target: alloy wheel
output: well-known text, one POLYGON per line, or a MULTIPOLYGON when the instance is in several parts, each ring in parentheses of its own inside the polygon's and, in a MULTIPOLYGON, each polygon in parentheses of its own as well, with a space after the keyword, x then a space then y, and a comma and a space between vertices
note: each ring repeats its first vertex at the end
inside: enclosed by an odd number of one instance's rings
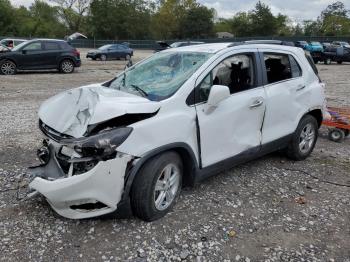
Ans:
POLYGON ((306 154, 311 150, 316 136, 316 132, 312 124, 310 123, 308 123, 302 130, 300 134, 299 141, 299 148, 301 152, 301 153, 306 154))
POLYGON ((159 176, 155 185, 154 194, 154 202, 156 209, 161 211, 167 209, 172 203, 176 197, 179 189, 180 183, 180 170, 176 165, 172 164, 168 164, 162 171, 159 176))
POLYGON ((71 61, 66 60, 68 61, 63 61, 61 67, 63 72, 67 73, 71 73, 73 71, 74 67, 74 66, 71 61))
POLYGON ((11 75, 15 74, 16 66, 13 62, 9 61, 5 61, 7 62, 2 63, 1 68, 1 72, 5 75, 11 75))

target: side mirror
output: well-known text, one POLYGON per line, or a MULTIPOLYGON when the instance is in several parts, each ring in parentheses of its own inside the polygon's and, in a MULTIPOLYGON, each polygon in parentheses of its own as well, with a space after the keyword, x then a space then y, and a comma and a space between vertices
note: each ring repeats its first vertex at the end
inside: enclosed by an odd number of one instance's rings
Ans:
POLYGON ((223 85, 213 85, 211 88, 209 95, 208 100, 206 104, 206 108, 204 110, 207 114, 211 112, 217 107, 220 102, 224 100, 230 96, 230 91, 228 87, 223 85))
POLYGON ((22 54, 27 54, 27 50, 22 50, 22 54))

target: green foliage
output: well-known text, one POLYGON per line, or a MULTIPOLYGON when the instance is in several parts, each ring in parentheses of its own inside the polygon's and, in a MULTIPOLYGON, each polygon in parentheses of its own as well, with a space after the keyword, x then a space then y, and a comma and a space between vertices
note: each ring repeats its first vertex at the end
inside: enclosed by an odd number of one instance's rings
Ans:
POLYGON ((150 36, 149 28, 151 15, 148 7, 143 0, 93 0, 90 7, 90 12, 88 18, 88 23, 91 27, 90 34, 98 38, 119 39, 144 39, 150 36))
POLYGON ((214 17, 214 10, 199 4, 194 0, 163 0, 161 3, 153 17, 151 23, 152 33, 155 38, 168 39, 174 39, 208 37, 213 35, 213 29, 214 25, 213 21, 214 17))
POLYGON ((61 38, 74 32, 80 32, 92 37, 108 39, 183 39, 208 38, 213 37, 215 32, 229 32, 238 37, 281 36, 341 36, 350 35, 350 13, 345 7, 344 2, 336 1, 325 8, 317 19, 305 21, 301 24, 293 24, 287 16, 282 14, 273 15, 269 6, 259 0, 253 9, 247 12, 238 12, 232 17, 228 19, 218 18, 215 10, 198 3, 199 0, 36 0, 29 8, 12 6, 10 0, 0 0, 0 36, 8 35, 28 37, 44 37, 61 38))
POLYGON ((216 30, 223 27, 229 32, 233 33, 236 37, 257 36, 286 36, 291 35, 293 30, 289 25, 289 20, 287 16, 280 14, 276 15, 278 16, 273 15, 269 7, 260 1, 258 1, 254 9, 248 12, 238 12, 233 18, 219 21, 216 26, 216 30))
POLYGON ((13 15, 14 10, 9 0, 0 0, 0 35, 6 34, 11 33, 9 34, 14 34, 15 32, 15 19, 13 15))

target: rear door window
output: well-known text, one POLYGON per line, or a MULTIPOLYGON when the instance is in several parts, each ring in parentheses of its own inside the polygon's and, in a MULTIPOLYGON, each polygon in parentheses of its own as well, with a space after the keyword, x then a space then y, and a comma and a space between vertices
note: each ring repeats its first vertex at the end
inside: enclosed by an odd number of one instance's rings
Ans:
POLYGON ((43 45, 45 45, 45 49, 48 50, 52 51, 55 50, 60 50, 60 47, 58 43, 52 42, 47 42, 43 45))
POLYGON ((291 65, 289 60, 289 56, 287 54, 275 53, 264 53, 264 59, 266 70, 268 84, 287 80, 293 78, 292 74, 291 65))

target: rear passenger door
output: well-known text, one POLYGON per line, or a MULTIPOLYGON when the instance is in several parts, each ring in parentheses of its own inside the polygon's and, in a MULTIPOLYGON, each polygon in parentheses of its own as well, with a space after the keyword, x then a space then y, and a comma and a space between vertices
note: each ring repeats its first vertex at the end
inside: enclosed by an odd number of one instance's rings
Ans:
POLYGON ((305 102, 308 98, 304 93, 306 85, 302 76, 303 74, 301 64, 302 64, 294 54, 285 51, 267 50, 269 49, 261 50, 260 48, 260 56, 263 64, 266 98, 266 109, 262 132, 262 144, 266 144, 275 140, 286 137, 294 132, 298 123, 300 116, 305 109, 305 102))
POLYGON ((60 46, 59 43, 55 42, 44 42, 44 50, 43 54, 44 66, 47 68, 57 68, 58 66, 58 61, 61 51, 62 51, 60 46))

